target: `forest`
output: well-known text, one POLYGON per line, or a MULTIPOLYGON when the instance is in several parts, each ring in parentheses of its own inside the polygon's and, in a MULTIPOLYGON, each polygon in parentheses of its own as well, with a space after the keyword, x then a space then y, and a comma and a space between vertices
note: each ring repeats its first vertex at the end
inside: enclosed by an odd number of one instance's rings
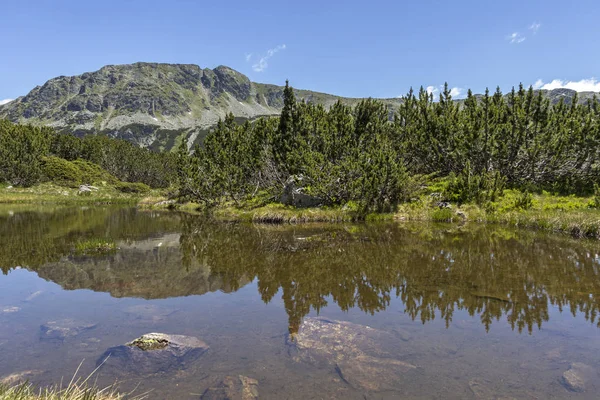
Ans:
MULTIPOLYGON (((0 121, 0 180, 16 186, 29 186, 45 181, 73 185, 101 180, 116 184, 137 183, 149 188, 169 188, 169 194, 180 202, 193 202, 209 209, 226 203, 237 205, 246 203, 265 204, 279 202, 287 182, 295 181, 303 193, 318 199, 323 206, 350 205, 361 213, 394 211, 398 205, 415 199, 433 182, 440 182, 439 199, 447 202, 486 204, 501 196, 505 189, 517 189, 526 194, 543 191, 559 194, 588 195, 600 191, 600 104, 596 97, 581 105, 577 98, 552 104, 541 92, 521 86, 504 95, 499 89, 478 96, 469 91, 465 100, 453 100, 447 84, 437 99, 423 89, 407 94, 398 110, 392 111, 376 100, 366 98, 353 108, 338 102, 329 108, 296 99, 292 87, 286 82, 281 116, 237 124, 232 114, 219 122, 200 144, 189 150, 184 141, 175 153, 159 153, 138 147, 128 142, 103 136, 80 137, 55 133, 51 128, 27 126, 0 121)), ((124 184, 124 191, 140 189, 124 184)))
POLYGON ((475 202, 481 204, 492 201, 510 187, 526 193, 545 190, 553 193, 586 195, 598 190, 600 179, 600 105, 597 98, 580 105, 576 97, 568 104, 562 100, 554 105, 538 91, 520 86, 505 95, 498 88, 492 95, 488 90, 480 97, 469 91, 465 101, 453 101, 447 84, 437 100, 422 88, 417 92, 409 91, 398 111, 393 113, 377 100, 365 99, 353 109, 339 102, 330 108, 296 100, 293 89, 286 83, 283 109, 279 118, 265 119, 238 126, 231 115, 221 122, 189 156, 185 147, 179 150, 179 191, 181 198, 213 206, 225 201, 238 203, 249 198, 261 198, 276 202, 290 176, 300 180, 305 192, 322 200, 325 205, 351 204, 361 212, 393 211, 397 205, 414 199, 434 179, 443 180, 441 199, 459 203, 475 202))

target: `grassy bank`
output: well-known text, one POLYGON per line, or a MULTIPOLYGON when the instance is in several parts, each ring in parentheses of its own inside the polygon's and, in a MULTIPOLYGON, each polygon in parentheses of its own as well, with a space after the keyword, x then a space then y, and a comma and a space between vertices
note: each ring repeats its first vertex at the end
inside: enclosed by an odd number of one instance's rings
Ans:
POLYGON ((83 385, 72 384, 68 387, 63 389, 59 387, 37 388, 27 383, 24 383, 11 386, 0 384, 0 399, 3 400, 119 400, 126 397, 120 394, 111 388, 100 389, 95 387, 90 387, 83 385))
MULTIPOLYGON (((600 239, 600 209, 595 208, 594 197, 560 196, 547 193, 527 194, 512 190, 506 190, 504 195, 496 201, 482 206, 475 204, 451 204, 447 207, 440 207, 436 198, 426 194, 409 203, 401 204, 394 213, 360 215, 350 207, 295 208, 276 203, 258 206, 249 204, 235 205, 230 202, 210 211, 211 218, 225 222, 271 223, 346 222, 394 220, 399 221, 427 221, 461 223, 473 222, 501 224, 514 227, 536 229, 567 234, 580 238, 586 237, 600 239)), ((157 197, 150 197, 141 201, 140 206, 147 208, 171 208, 185 212, 205 214, 199 205, 192 203, 178 204, 167 202, 165 198, 157 197)))
MULTIPOLYGON (((450 204, 450 207, 439 207, 437 197, 425 194, 408 203, 401 204, 394 213, 360 215, 352 206, 337 207, 297 208, 276 203, 262 204, 250 203, 234 204, 230 202, 210 211, 210 215, 217 220, 225 222, 241 222, 278 224, 287 223, 377 221, 381 220, 450 222, 457 223, 473 222, 503 224, 510 226, 564 233, 577 237, 587 237, 600 239, 600 210, 596 206, 594 197, 562 196, 547 193, 527 194, 514 190, 505 190, 504 195, 496 201, 481 206, 476 204, 450 204)), ((166 197, 164 190, 153 190, 144 194, 136 193, 123 193, 113 186, 99 186, 98 190, 86 195, 80 195, 76 189, 50 184, 43 184, 28 188, 14 188, 0 187, 0 204, 26 204, 43 205, 114 204, 135 205, 144 209, 174 209, 182 212, 207 214, 198 204, 192 203, 178 204, 166 197)))
POLYGON ((54 204, 58 205, 97 204, 130 204, 135 205, 143 198, 149 196, 159 196, 163 193, 158 190, 153 190, 148 193, 125 193, 119 190, 113 185, 101 185, 95 186, 99 189, 85 193, 80 193, 78 188, 65 187, 50 183, 45 183, 26 188, 5 186, 0 187, 0 204, 54 204))

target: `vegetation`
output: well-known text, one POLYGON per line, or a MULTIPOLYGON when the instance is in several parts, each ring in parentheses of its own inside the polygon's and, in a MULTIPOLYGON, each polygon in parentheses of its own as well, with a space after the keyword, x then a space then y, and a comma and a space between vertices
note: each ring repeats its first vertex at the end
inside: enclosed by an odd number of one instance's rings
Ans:
POLYGON ((152 193, 153 188, 169 188, 170 197, 210 212, 219 219, 264 222, 342 221, 368 219, 413 219, 418 217, 440 221, 474 220, 506 223, 574 233, 581 236, 598 236, 600 197, 600 102, 594 97, 584 104, 575 98, 553 104, 539 92, 520 86, 506 95, 497 90, 477 97, 469 91, 465 101, 454 101, 447 86, 437 99, 423 89, 406 94, 396 112, 390 111, 384 103, 370 99, 360 101, 353 107, 338 102, 327 109, 323 106, 296 100, 293 89, 287 83, 283 95, 283 108, 279 118, 264 118, 239 125, 231 113, 190 152, 182 139, 177 153, 154 153, 123 141, 100 136, 77 137, 54 133, 51 129, 0 123, 0 179, 10 185, 27 186, 48 180, 66 187, 99 182, 126 196, 145 196, 147 208, 156 206, 174 207, 163 194, 152 193), (302 194, 318 200, 319 209, 301 209, 281 204, 283 194, 290 182, 294 182, 302 194), (540 209, 540 199, 561 199, 577 195, 573 208, 562 203, 540 209))
MULTIPOLYGON (((169 153, 159 153, 138 147, 124 140, 112 139, 105 136, 87 136, 82 139, 72 135, 58 134, 49 128, 42 128, 26 125, 20 125, 0 120, 0 181, 14 186, 29 187, 42 182, 50 181, 70 187, 101 182, 116 184, 120 181, 134 183, 142 183, 153 188, 166 188, 176 180, 175 165, 175 157, 169 153)), ((134 191, 139 192, 140 186, 134 191)))
POLYGON ((116 252, 117 248, 116 244, 113 240, 109 239, 90 239, 82 240, 78 241, 75 245, 75 253, 79 255, 103 255, 108 253, 112 253, 116 252))
POLYGON ((410 91, 397 112, 391 116, 384 104, 370 99, 361 101, 353 109, 339 102, 327 110, 323 106, 296 101, 292 88, 286 85, 283 110, 279 119, 263 119, 251 124, 237 125, 231 114, 207 136, 203 146, 197 146, 189 158, 184 147, 178 155, 180 197, 211 208, 229 201, 237 205, 266 194, 271 202, 278 201, 289 176, 301 180, 304 193, 319 198, 326 206, 342 206, 349 203, 356 204, 358 213, 395 211, 399 204, 408 203, 425 192, 433 177, 446 177, 445 184, 439 200, 461 204, 472 203, 487 207, 503 195, 505 189, 518 189, 525 193, 519 204, 520 208, 531 207, 529 193, 545 190, 555 193, 589 195, 600 180, 600 104, 596 98, 582 106, 575 97, 570 105, 562 102, 553 105, 538 92, 520 87, 504 96, 498 88, 492 96, 488 91, 479 98, 469 92, 465 102, 453 102, 447 85, 437 101, 422 88, 417 95, 410 91))

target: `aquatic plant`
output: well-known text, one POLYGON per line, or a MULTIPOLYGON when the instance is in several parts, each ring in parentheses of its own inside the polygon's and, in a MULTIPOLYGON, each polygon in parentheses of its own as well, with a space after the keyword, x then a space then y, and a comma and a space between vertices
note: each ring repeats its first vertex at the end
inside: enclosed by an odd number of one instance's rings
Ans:
POLYGON ((117 249, 116 243, 110 239, 94 238, 79 241, 75 245, 75 250, 76 254, 81 255, 97 255, 111 253, 116 251, 117 249))

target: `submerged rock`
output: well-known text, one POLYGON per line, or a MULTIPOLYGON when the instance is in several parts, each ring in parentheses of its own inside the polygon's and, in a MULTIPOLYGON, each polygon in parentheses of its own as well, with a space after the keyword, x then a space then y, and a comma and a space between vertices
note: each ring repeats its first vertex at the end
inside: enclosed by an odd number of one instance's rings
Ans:
POLYGON ((4 307, 0 309, 0 313, 9 314, 15 313, 21 310, 21 308, 20 307, 10 306, 8 307, 4 307))
POLYGON ((418 367, 407 362, 400 360, 395 356, 400 348, 399 338, 395 335, 366 326, 340 321, 330 320, 323 318, 306 318, 301 325, 298 333, 288 337, 289 353, 296 362, 304 362, 319 367, 333 367, 344 381, 355 388, 374 391, 395 390, 402 390, 401 386, 406 374, 418 367))
POLYGON ((127 344, 110 348, 98 359, 97 365, 102 365, 102 369, 117 374, 134 374, 143 375, 184 369, 203 355, 210 348, 205 342, 195 337, 179 335, 171 335, 159 333, 149 333, 127 344))
POLYGON ((219 384, 206 390, 201 397, 201 400, 254 400, 259 398, 258 391, 258 381, 254 379, 241 375, 236 377, 230 376, 225 377, 219 384))
POLYGON ((94 328, 98 325, 95 324, 79 321, 72 319, 64 319, 62 320, 50 321, 40 326, 41 332, 40 336, 41 340, 53 340, 62 341, 68 338, 74 337, 84 332, 94 328))
POLYGON ((566 389, 573 392, 582 392, 586 391, 586 386, 598 378, 597 372, 590 366, 582 363, 577 362, 571 364, 569 369, 562 374, 561 382, 566 389))
POLYGON ((45 372, 41 370, 27 370, 16 373, 11 374, 0 379, 0 383, 8 386, 12 386, 17 384, 26 382, 30 380, 34 377, 45 372))

